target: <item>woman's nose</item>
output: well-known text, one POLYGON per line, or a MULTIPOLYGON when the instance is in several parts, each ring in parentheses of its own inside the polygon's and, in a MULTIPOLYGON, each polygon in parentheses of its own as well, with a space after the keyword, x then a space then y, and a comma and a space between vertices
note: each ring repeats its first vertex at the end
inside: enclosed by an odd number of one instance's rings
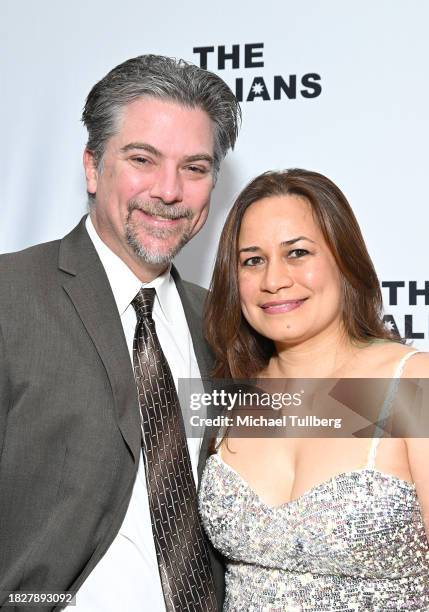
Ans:
POLYGON ((262 282, 262 289, 271 293, 275 293, 281 289, 290 287, 295 283, 288 265, 283 261, 276 261, 274 262, 269 262, 266 267, 262 282))

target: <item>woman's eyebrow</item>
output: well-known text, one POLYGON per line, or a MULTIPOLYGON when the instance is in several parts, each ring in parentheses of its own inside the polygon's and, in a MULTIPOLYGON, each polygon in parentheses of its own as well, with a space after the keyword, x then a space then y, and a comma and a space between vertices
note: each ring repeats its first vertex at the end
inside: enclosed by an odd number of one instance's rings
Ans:
MULTIPOLYGON (((289 246, 301 240, 306 240, 313 243, 315 242, 309 238, 305 236, 299 236, 286 241, 282 241, 279 246, 289 246)), ((251 252, 260 251, 261 249, 260 247, 256 246, 247 246, 249 247, 244 247, 240 249, 239 248, 239 253, 244 252, 251 252)))
POLYGON ((251 252, 260 251, 261 249, 260 247, 256 246, 250 246, 248 247, 244 247, 240 249, 239 248, 239 253, 244 252, 251 252))
POLYGON ((310 242, 314 243, 314 241, 305 236, 298 236, 298 237, 290 239, 290 240, 280 242, 281 246, 288 246, 297 242, 301 240, 306 240, 310 242))

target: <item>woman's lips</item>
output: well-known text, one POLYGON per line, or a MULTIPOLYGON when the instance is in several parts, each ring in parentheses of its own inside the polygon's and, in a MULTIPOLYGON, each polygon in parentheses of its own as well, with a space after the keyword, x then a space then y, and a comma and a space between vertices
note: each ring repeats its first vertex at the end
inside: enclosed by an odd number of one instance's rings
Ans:
POLYGON ((308 298, 303 298, 305 299, 292 300, 274 301, 265 303, 260 306, 266 314, 271 314, 286 313, 296 309, 300 307, 304 302, 308 298))

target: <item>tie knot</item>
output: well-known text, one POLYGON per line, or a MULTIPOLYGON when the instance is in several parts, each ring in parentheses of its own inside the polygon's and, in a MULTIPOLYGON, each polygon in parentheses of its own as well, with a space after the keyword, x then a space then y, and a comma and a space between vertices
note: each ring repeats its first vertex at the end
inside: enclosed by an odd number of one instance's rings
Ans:
POLYGON ((155 295, 155 288, 141 288, 135 298, 133 299, 132 304, 135 310, 138 319, 141 319, 145 317, 151 317, 152 313, 155 295))

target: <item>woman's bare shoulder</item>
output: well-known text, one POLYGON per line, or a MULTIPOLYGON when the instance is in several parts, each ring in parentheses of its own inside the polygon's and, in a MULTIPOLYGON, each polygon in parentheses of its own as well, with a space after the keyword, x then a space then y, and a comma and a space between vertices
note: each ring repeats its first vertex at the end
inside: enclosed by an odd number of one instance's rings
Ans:
POLYGON ((389 341, 370 344, 366 348, 363 356, 365 360, 365 367, 372 372, 372 375, 389 378, 395 375, 403 359, 407 359, 401 376, 414 378, 429 377, 429 353, 417 352, 415 348, 397 342, 389 341), (406 357, 410 354, 409 358, 406 357))
POLYGON ((404 367, 402 376, 406 378, 429 378, 429 352, 417 352, 408 359, 404 367))

